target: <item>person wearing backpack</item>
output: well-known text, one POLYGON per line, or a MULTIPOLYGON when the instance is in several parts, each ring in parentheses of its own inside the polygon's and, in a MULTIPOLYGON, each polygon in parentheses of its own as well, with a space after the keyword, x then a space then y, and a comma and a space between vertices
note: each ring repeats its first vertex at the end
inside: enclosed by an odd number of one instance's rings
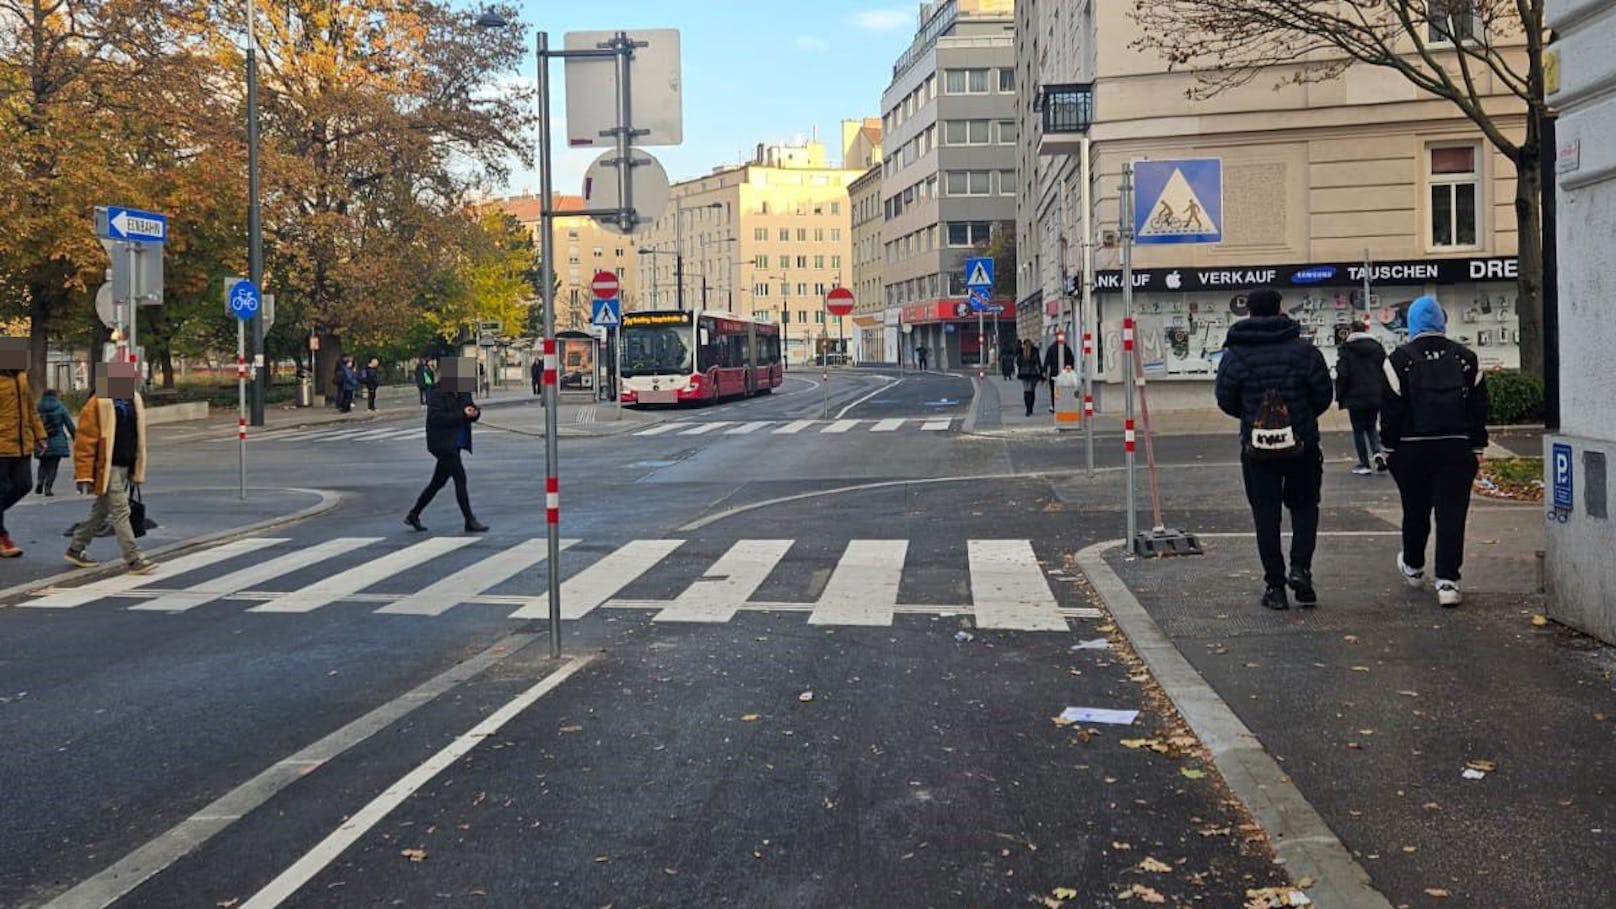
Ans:
POLYGON ((1421 587, 1425 576, 1425 552, 1435 512, 1435 584, 1440 605, 1451 608, 1461 604, 1460 579, 1467 516, 1473 482, 1489 440, 1486 422, 1489 410, 1487 385, 1474 351, 1446 337, 1446 316, 1435 297, 1421 296, 1410 307, 1408 317, 1409 341, 1387 357, 1384 368, 1386 385, 1381 412, 1381 440, 1402 501, 1402 549, 1397 558, 1398 571, 1411 587, 1421 587))
POLYGON ((1381 343, 1368 332, 1366 323, 1354 323, 1351 332, 1339 349, 1336 370, 1336 397, 1342 410, 1348 410, 1358 461, 1352 472, 1360 476, 1367 476, 1387 469, 1377 428, 1377 421, 1385 387, 1384 368, 1386 353, 1381 343))
POLYGON ((1215 393, 1219 409, 1241 421, 1242 473, 1246 495, 1252 512, 1265 583, 1261 606, 1277 610, 1289 608, 1288 585, 1302 606, 1314 606, 1318 600, 1311 575, 1316 544, 1324 469, 1317 417, 1328 410, 1333 398, 1331 377, 1321 351, 1300 337, 1300 325, 1281 311, 1282 295, 1270 288, 1260 288, 1247 296, 1249 316, 1230 327, 1216 378, 1215 393), (1283 510, 1290 510, 1292 531, 1289 573, 1281 543, 1283 510))

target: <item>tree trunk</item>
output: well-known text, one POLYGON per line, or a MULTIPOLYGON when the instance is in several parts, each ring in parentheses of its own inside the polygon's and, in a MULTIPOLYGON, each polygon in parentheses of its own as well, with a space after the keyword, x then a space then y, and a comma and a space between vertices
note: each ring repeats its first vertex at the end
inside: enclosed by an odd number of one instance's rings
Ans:
POLYGON ((1535 148, 1523 147, 1516 162, 1517 184, 1515 207, 1518 229, 1518 297, 1517 310, 1519 319, 1521 370, 1541 378, 1544 374, 1543 301, 1543 244, 1541 214, 1541 176, 1535 148))
POLYGON ((175 387, 174 366, 174 360, 171 350, 165 349, 160 353, 160 366, 162 374, 162 389, 171 390, 175 387))

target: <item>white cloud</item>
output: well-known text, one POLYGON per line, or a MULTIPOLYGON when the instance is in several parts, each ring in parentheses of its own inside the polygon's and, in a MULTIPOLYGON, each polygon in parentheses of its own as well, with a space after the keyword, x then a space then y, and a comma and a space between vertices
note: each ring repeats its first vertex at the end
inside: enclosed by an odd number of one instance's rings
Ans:
POLYGON ((823 39, 813 35, 798 35, 794 40, 795 47, 801 50, 813 52, 822 52, 829 49, 829 43, 823 39))
POLYGON ((913 11, 903 8, 888 8, 864 9, 853 14, 850 19, 852 26, 866 31, 885 32, 901 30, 913 26, 915 19, 913 11))

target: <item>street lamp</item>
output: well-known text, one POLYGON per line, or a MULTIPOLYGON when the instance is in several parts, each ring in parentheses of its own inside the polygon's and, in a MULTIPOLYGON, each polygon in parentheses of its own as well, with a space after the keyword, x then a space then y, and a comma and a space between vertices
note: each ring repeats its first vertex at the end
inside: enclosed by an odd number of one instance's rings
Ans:
POLYGON ((652 256, 652 278, 650 284, 653 301, 652 306, 654 311, 658 306, 657 297, 657 289, 659 285, 658 265, 655 257, 661 255, 670 255, 669 251, 664 250, 653 247, 644 247, 636 250, 638 256, 652 256))
MULTIPOLYGON (((248 194, 249 281, 263 292, 262 233, 260 201, 258 83, 254 0, 246 0, 247 43, 246 58, 247 98, 248 194)), ((265 402, 269 361, 264 348, 265 338, 264 314, 261 307, 251 320, 256 369, 254 373, 250 415, 251 426, 260 427, 265 426, 265 402)))
POLYGON ((790 319, 789 300, 789 277, 785 274, 765 276, 765 280, 777 280, 781 281, 782 297, 781 313, 782 343, 783 358, 789 364, 789 323, 790 319))

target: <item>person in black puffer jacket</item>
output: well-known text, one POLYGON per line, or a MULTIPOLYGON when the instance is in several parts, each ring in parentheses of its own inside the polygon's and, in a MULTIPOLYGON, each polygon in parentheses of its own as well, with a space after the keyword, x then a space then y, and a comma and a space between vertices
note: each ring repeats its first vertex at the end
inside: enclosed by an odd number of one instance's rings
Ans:
POLYGON ((1272 609, 1288 609, 1287 582, 1303 606, 1317 603, 1311 572, 1318 528, 1323 466, 1317 415, 1326 412, 1333 398, 1332 380, 1323 357, 1316 347, 1300 338, 1300 325, 1281 313, 1281 295, 1266 287, 1247 296, 1249 316, 1230 328, 1216 378, 1215 394, 1220 410, 1241 420, 1242 468, 1245 490, 1252 512, 1266 584, 1261 604, 1272 609), (1282 507, 1290 510, 1293 535, 1288 576, 1281 543, 1282 507))
POLYGON ((1359 475, 1370 475, 1377 469, 1386 470, 1386 461, 1382 452, 1377 423, 1385 389, 1384 364, 1386 353, 1380 342, 1368 333, 1366 324, 1360 322, 1352 325, 1352 332, 1339 349, 1336 370, 1336 396, 1341 408, 1349 412, 1358 462, 1353 472, 1359 475))

